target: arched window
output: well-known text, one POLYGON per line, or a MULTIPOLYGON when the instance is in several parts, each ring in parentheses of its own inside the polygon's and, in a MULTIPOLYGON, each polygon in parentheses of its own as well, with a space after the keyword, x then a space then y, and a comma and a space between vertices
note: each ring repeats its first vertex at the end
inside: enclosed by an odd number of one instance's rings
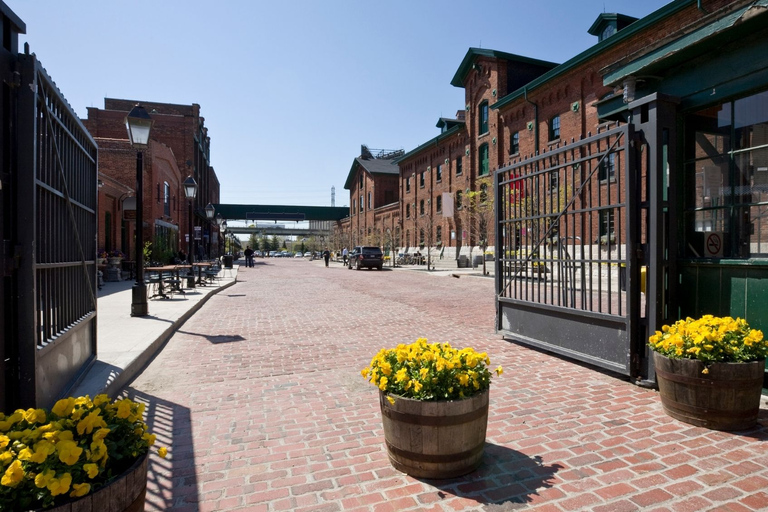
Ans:
POLYGON ((488 101, 484 101, 479 105, 478 122, 478 134, 480 135, 484 134, 488 132, 488 114, 489 116, 488 107, 488 101))

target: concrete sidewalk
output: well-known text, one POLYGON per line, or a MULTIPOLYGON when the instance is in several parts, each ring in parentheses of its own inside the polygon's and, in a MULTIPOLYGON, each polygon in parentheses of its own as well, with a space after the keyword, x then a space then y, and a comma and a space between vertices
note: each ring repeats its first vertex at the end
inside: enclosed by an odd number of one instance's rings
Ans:
POLYGON ((148 303, 149 315, 145 317, 131 317, 132 287, 136 281, 105 282, 97 297, 97 360, 72 392, 72 396, 95 395, 105 393, 113 396, 124 386, 133 380, 180 326, 202 307, 211 296, 236 283, 239 264, 232 269, 222 269, 217 280, 213 284, 184 289, 185 294, 176 294, 171 298, 150 299, 148 303))

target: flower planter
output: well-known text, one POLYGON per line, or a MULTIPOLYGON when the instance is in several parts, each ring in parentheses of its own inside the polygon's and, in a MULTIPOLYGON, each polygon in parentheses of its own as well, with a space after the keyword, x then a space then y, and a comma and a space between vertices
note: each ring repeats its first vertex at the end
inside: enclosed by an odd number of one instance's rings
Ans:
POLYGON ((380 402, 386 446, 390 462, 398 470, 416 478, 445 479, 457 477, 475 471, 482 461, 487 426, 489 389, 470 398, 450 401, 423 401, 393 396, 394 404, 390 403, 385 392, 380 392, 380 402))
POLYGON ((108 261, 111 266, 120 266, 122 262, 122 258, 118 257, 112 257, 108 258, 108 261))
MULTIPOLYGON (((44 510, 44 512, 69 512, 77 510, 82 510, 106 512, 144 512, 145 503, 147 476, 148 454, 139 459, 124 473, 110 483, 83 497, 75 499, 71 499, 64 503, 44 510)), ((43 512, 43 509, 38 509, 39 512, 43 512)))
POLYGON ((704 362, 694 359, 672 359, 654 351, 654 360, 662 405, 668 415, 683 422, 716 430, 731 431, 751 428, 757 423, 765 366, 765 359, 744 363, 711 363, 707 365, 708 373, 701 373, 705 368, 704 362))

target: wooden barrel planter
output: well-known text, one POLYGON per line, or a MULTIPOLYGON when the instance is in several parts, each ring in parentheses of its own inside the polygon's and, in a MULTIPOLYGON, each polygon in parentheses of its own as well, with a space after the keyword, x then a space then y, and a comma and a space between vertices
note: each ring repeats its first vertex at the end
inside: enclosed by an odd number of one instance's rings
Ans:
POLYGON ((144 512, 147 480, 148 455, 145 455, 134 463, 129 469, 117 478, 106 485, 83 497, 69 500, 59 505, 44 510, 44 512, 73 512, 77 511, 122 512, 144 512))
POLYGON ((691 359, 671 359, 654 351, 654 360, 662 405, 668 415, 683 422, 716 430, 730 431, 747 429, 755 426, 757 422, 765 368, 765 360, 743 363, 711 363, 707 374, 702 373, 706 365, 700 361, 691 359))
POLYGON ((380 393, 380 402, 386 446, 390 462, 398 470, 417 478, 444 479, 457 477, 474 471, 482 462, 487 426, 489 395, 487 391, 467 399, 451 401, 421 401, 394 396, 395 404, 390 404, 385 393, 380 393))

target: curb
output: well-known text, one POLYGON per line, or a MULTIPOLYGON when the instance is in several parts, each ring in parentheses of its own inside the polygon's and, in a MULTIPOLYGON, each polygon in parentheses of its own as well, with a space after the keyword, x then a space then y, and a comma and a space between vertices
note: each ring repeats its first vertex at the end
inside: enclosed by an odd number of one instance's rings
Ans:
POLYGON ((237 283, 237 278, 231 282, 221 286, 217 289, 208 294, 183 314, 175 321, 133 361, 102 388, 97 394, 105 393, 114 399, 114 394, 132 382, 160 351, 167 342, 177 330, 213 296, 237 283))

